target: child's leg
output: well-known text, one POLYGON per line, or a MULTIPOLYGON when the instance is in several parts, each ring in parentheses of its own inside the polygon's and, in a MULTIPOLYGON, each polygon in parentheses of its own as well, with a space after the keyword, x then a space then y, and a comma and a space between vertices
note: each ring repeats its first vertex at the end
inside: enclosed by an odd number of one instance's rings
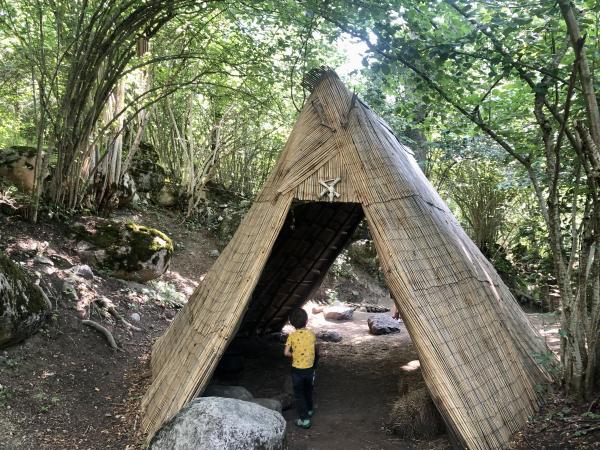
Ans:
POLYGON ((300 370, 292 369, 292 379, 293 387, 297 410, 299 415, 300 419, 305 420, 309 418, 308 413, 309 408, 306 403, 305 386, 305 378, 300 370))
POLYGON ((314 377, 314 370, 312 370, 308 373, 307 373, 304 379, 304 392, 305 400, 307 411, 314 411, 313 399, 314 377))

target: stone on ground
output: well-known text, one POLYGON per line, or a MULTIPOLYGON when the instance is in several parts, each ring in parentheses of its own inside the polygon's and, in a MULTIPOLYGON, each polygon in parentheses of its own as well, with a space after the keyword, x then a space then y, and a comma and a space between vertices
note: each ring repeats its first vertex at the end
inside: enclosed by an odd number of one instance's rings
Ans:
POLYGON ((254 399, 253 395, 243 386, 230 386, 226 385, 210 384, 205 390, 203 396, 206 397, 219 397, 235 399, 239 400, 250 401, 254 399))
POLYGON ((354 311, 355 310, 351 307, 340 305, 335 305, 337 306, 332 306, 325 308, 323 312, 325 319, 330 320, 335 320, 339 321, 352 320, 354 311))
POLYGON ((70 272, 74 275, 87 279, 93 279, 94 275, 93 270, 89 267, 91 266, 84 264, 80 264, 82 265, 76 265, 69 269, 68 268, 68 272, 70 272))
POLYGON ((64 299, 68 301, 78 301, 79 299, 79 295, 76 288, 75 287, 72 282, 68 281, 64 281, 66 282, 63 282, 61 293, 64 299))
POLYGON ((255 449, 270 450, 281 450, 285 448, 285 442, 286 422, 280 413, 253 403, 227 398, 204 397, 196 399, 186 406, 156 434, 150 445, 149 450, 194 450, 198 449, 241 450, 255 449))
POLYGON ((339 342, 342 340, 342 336, 339 332, 331 330, 321 330, 316 333, 316 335, 317 339, 326 342, 339 342))
POLYGON ((173 251, 173 244, 170 238, 158 230, 133 223, 125 223, 108 220, 95 219, 86 223, 75 224, 74 231, 80 240, 77 245, 77 250, 80 256, 92 265, 109 271, 114 276, 118 278, 140 282, 145 282, 158 278, 168 269, 173 251))
POLYGON ((389 315, 370 316, 367 321, 370 333, 374 335, 380 335, 394 333, 401 331, 401 327, 400 323, 389 315))
POLYGON ((11 260, 4 253, 0 252, 0 349, 15 344, 35 333, 46 320, 52 307, 48 299, 40 287, 35 284, 30 276, 21 268, 11 260))

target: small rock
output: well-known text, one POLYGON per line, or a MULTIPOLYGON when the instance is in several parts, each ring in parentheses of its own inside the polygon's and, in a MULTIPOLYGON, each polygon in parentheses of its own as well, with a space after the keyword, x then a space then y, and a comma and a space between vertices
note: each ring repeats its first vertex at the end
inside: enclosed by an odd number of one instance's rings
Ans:
POLYGON ((54 262, 49 258, 42 255, 37 255, 36 257, 35 255, 34 261, 39 264, 51 266, 54 266, 54 262))
POLYGON ((66 281, 63 283, 62 290, 62 295, 67 298, 65 299, 72 300, 78 300, 78 294, 76 288, 70 282, 66 281))
POLYGON ((325 307, 319 306, 313 306, 312 309, 312 314, 314 314, 315 315, 320 313, 323 312, 324 308, 325 307))
POLYGON ((213 258, 218 258, 220 256, 220 252, 216 249, 214 249, 210 251, 209 256, 213 258))
POLYGON ((177 312, 171 309, 167 309, 165 312, 165 317, 170 320, 175 318, 176 313, 177 312))
POLYGON ((370 333, 374 335, 391 334, 389 333, 401 332, 401 324, 389 315, 370 316, 367 321, 370 333))
POLYGON ((77 265, 72 267, 69 271, 70 272, 77 276, 79 276, 88 279, 93 279, 94 275, 93 271, 89 265, 83 264, 81 265, 77 265))
POLYGON ((332 306, 328 307, 323 311, 325 319, 332 320, 343 321, 348 320, 352 320, 353 316, 354 309, 350 307, 344 306, 332 306))
POLYGON ((253 395, 243 386, 231 386, 212 384, 207 387, 202 397, 221 397, 242 400, 246 401, 250 401, 254 399, 253 395))
POLYGON ((330 330, 322 330, 316 333, 317 339, 318 339, 325 342, 339 342, 343 339, 340 333, 336 331, 330 330))
POLYGON ((141 321, 141 317, 140 314, 133 312, 130 316, 131 320, 136 321, 134 322, 139 322, 141 321))
POLYGON ((269 398, 256 398, 252 400, 251 401, 251 402, 272 410, 282 413, 282 406, 281 402, 277 399, 269 398))
POLYGON ((353 297, 357 297, 359 296, 359 292, 355 290, 353 290, 352 289, 351 294, 353 297))

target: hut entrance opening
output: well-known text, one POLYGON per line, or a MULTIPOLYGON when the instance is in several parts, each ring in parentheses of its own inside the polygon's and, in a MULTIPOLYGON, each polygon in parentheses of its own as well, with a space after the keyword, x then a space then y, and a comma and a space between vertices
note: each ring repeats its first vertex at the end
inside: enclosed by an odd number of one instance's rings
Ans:
POLYGON ((361 205, 357 203, 299 202, 292 205, 282 228, 255 288, 248 308, 240 327, 238 336, 260 335, 275 331, 280 331, 287 321, 291 309, 302 306, 307 300, 314 289, 318 288, 332 263, 348 242, 364 215, 361 205))
MULTIPOLYGON (((215 395, 211 385, 239 385, 249 390, 255 397, 280 400, 288 426, 288 442, 290 449, 302 449, 307 441, 315 448, 343 449, 350 448, 410 448, 410 444, 397 437, 391 437, 381 428, 390 411, 390 403, 396 399, 400 379, 413 383, 415 376, 409 372, 418 357, 407 333, 403 332, 382 336, 370 335, 365 324, 372 313, 356 311, 353 320, 340 322, 326 321, 321 314, 314 315, 309 312, 309 326, 313 331, 336 330, 344 339, 340 342, 320 342, 321 355, 315 388, 317 414, 310 432, 296 429, 291 422, 298 416, 294 407, 290 373, 290 361, 282 355, 283 345, 279 333, 287 322, 290 310, 304 305, 315 294, 336 258, 352 240, 355 231, 364 217, 362 206, 358 203, 326 202, 297 202, 293 203, 252 294, 248 307, 236 335, 220 360, 205 395, 215 395)), ((392 300, 384 293, 388 303, 392 300)))

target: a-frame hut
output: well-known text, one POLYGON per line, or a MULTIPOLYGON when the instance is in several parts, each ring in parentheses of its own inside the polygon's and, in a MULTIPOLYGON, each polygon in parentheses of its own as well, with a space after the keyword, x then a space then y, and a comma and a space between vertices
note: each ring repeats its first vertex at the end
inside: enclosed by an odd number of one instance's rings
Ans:
POLYGON ((536 384, 545 381, 545 375, 535 362, 534 355, 547 349, 494 269, 462 229, 417 165, 409 149, 400 143, 386 123, 344 86, 333 70, 321 69, 308 74, 304 83, 312 90, 277 164, 237 232, 165 334, 154 344, 152 356, 153 382, 143 400, 143 428, 150 436, 182 407, 204 389, 226 347, 239 330, 250 333, 281 329, 291 308, 304 304, 363 217, 367 220, 387 282, 417 350, 427 385, 444 419, 462 445, 472 449, 501 449, 537 408, 536 384))

